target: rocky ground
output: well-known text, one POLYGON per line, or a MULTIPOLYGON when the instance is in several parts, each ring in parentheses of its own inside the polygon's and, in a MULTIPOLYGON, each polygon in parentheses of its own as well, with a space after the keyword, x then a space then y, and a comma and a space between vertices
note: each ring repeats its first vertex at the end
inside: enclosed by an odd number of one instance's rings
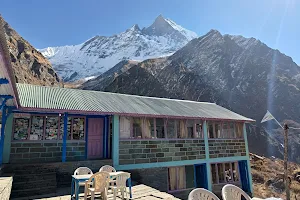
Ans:
MULTIPOLYGON (((276 197, 280 198, 285 199, 285 194, 283 178, 284 167, 283 166, 284 163, 283 160, 275 158, 271 159, 253 154, 251 154, 251 165, 253 182, 254 192, 254 196, 262 198, 272 197, 276 197)), ((291 191, 291 199, 300 200, 300 164, 289 162, 289 177, 291 178, 292 182, 290 187, 291 191)))

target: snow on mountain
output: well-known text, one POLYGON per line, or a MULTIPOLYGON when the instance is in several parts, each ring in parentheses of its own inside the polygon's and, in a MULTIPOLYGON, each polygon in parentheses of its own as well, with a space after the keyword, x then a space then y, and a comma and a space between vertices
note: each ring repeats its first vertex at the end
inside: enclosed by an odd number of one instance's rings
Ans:
POLYGON ((118 63, 123 60, 137 60, 142 61, 146 59, 172 55, 176 51, 188 43, 192 39, 197 37, 197 34, 184 28, 169 19, 165 19, 161 15, 157 17, 152 25, 146 28, 141 29, 136 25, 119 34, 108 37, 102 36, 96 36, 81 44, 69 46, 53 47, 49 47, 44 49, 40 49, 41 53, 50 61, 57 72, 65 81, 75 81, 86 77, 97 76, 105 72, 118 63))

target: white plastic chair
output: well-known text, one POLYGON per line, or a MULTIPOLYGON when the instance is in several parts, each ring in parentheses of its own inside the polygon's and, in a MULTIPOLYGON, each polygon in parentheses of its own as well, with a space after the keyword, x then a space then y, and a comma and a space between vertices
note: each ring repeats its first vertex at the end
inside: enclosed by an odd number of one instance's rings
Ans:
MULTIPOLYGON (((86 175, 91 174, 91 175, 93 174, 92 170, 87 167, 81 167, 77 168, 74 172, 74 175, 86 175)), ((84 182, 80 182, 79 185, 80 186, 85 186, 85 183, 84 182)))
POLYGON ((108 173, 112 172, 116 172, 116 169, 113 167, 109 165, 106 165, 102 166, 99 170, 99 172, 108 172, 108 173))
POLYGON ((126 193, 126 199, 128 199, 129 190, 128 192, 127 189, 126 185, 127 179, 131 178, 130 177, 130 174, 126 172, 120 174, 115 177, 115 185, 109 187, 113 190, 113 200, 116 200, 117 193, 120 191, 122 195, 122 199, 124 199, 124 193, 126 193))
POLYGON ((197 188, 193 190, 189 193, 188 200, 220 200, 217 196, 208 190, 207 190, 203 188, 197 188))
POLYGON ((95 193, 100 193, 102 198, 105 200, 107 199, 107 182, 109 178, 109 173, 105 172, 99 172, 94 174, 93 174, 88 181, 85 182, 85 186, 84 199, 86 200, 88 195, 91 194, 91 200, 94 200, 95 198, 95 193))
POLYGON ((243 190, 236 186, 231 184, 229 184, 225 185, 222 189, 222 198, 225 200, 241 200, 242 195, 246 200, 251 200, 251 199, 243 190))

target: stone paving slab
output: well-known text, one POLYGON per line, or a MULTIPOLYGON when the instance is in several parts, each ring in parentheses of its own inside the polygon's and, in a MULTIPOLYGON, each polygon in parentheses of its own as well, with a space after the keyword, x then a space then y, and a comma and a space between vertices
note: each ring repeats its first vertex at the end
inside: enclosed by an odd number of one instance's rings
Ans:
MULTIPOLYGON (((170 194, 163 192, 142 184, 131 187, 133 188, 132 189, 132 199, 135 200, 179 200, 181 199, 179 199, 170 194)), ((37 198, 35 199, 44 200, 71 200, 71 199, 70 195, 65 195, 63 196, 56 196, 48 198, 37 198)), ((113 194, 109 194, 108 196, 108 200, 113 200, 113 194)), ((84 199, 84 194, 81 193, 79 199, 82 200, 84 199)), ((121 198, 117 196, 117 200, 121 200, 121 198)))

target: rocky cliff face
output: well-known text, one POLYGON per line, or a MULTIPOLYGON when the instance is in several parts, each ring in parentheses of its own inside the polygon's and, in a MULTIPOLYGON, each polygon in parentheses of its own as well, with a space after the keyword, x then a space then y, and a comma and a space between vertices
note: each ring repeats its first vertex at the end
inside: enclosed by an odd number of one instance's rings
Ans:
POLYGON ((58 85, 60 81, 58 76, 47 59, 38 51, 24 39, 13 29, 9 25, 8 23, 4 21, 4 27, 7 38, 8 48, 9 48, 12 65, 15 74, 16 82, 23 83, 27 83, 41 85, 47 85, 54 86, 58 85))
MULTIPOLYGON (((260 122, 268 108, 280 121, 287 119, 300 122, 300 106, 299 102, 300 96, 300 84, 299 80, 300 72, 300 67, 294 63, 292 59, 276 50, 270 48, 258 40, 251 38, 245 38, 241 36, 221 35, 217 30, 212 30, 205 35, 191 41, 185 46, 169 57, 144 61, 135 65, 106 82, 99 79, 90 80, 81 87, 85 89, 90 89, 125 93, 132 94, 153 95, 173 98, 215 102, 232 110, 246 116, 257 120, 257 123, 250 126, 249 143, 251 151, 257 153, 270 156, 281 156, 283 139, 274 129, 268 132, 265 126, 261 126, 260 122), (132 88, 137 88, 143 85, 144 89, 135 90, 132 88), (94 88, 89 86, 94 84, 94 88), (162 91, 163 95, 158 92, 162 91)), ((295 147, 299 144, 300 135, 293 131, 290 136, 291 145, 295 147)), ((296 160, 296 156, 300 151, 293 147, 290 155, 296 160)))

